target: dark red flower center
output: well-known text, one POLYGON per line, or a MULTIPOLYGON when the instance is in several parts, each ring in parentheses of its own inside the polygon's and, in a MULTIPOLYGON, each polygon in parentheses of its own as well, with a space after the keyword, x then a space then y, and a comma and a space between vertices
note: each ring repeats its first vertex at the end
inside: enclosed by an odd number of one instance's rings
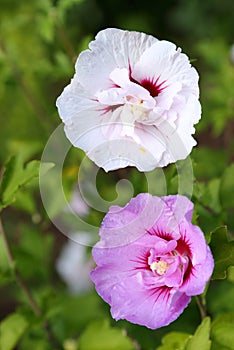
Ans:
POLYGON ((165 87, 165 85, 163 88, 163 86, 165 82, 164 80, 162 83, 158 83, 159 78, 158 78, 154 81, 149 79, 145 79, 140 82, 140 85, 146 89, 147 90, 148 90, 151 96, 154 97, 158 96, 162 91, 165 87))
POLYGON ((139 82, 132 77, 130 72, 130 74, 129 76, 131 81, 141 86, 147 90, 148 90, 151 96, 153 97, 157 97, 165 88, 166 87, 165 84, 166 81, 161 81, 163 82, 159 83, 160 76, 156 79, 150 78, 146 78, 142 80, 139 82))
POLYGON ((189 243, 184 241, 185 240, 180 239, 177 241, 177 245, 176 250, 180 255, 185 255, 189 257, 191 256, 191 253, 189 243))

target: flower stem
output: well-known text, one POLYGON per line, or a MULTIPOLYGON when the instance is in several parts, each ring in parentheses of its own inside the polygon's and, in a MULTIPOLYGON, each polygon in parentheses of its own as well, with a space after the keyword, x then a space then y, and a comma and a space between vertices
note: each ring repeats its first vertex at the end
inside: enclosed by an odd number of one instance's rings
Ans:
POLYGON ((195 296, 195 299, 199 309, 202 321, 207 315, 206 304, 205 297, 202 295, 197 295, 199 296, 195 296))
MULTIPOLYGON (((14 273, 15 279, 25 296, 33 312, 37 317, 41 317, 43 316, 41 311, 38 305, 23 279, 15 265, 14 259, 12 254, 10 248, 5 231, 4 230, 1 219, 0 217, 0 235, 2 239, 5 249, 10 267, 14 273)), ((53 349, 57 350, 62 348, 59 345, 57 340, 52 332, 52 331, 48 322, 49 321, 45 321, 43 326, 46 332, 47 337, 53 346, 53 349)))

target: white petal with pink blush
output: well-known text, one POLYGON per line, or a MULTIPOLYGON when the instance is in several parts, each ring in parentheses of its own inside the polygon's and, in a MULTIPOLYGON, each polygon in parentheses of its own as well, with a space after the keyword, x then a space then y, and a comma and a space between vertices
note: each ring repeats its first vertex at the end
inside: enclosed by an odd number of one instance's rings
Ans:
POLYGON ((187 157, 196 143, 192 135, 195 131, 194 126, 199 120, 201 116, 201 108, 199 100, 198 73, 191 65, 187 56, 172 43, 157 39, 144 33, 132 32, 111 28, 99 32, 94 40, 89 44, 89 49, 82 52, 79 56, 76 63, 76 72, 71 82, 64 90, 57 100, 57 105, 60 116, 65 125, 65 132, 68 138, 73 145, 85 151, 90 158, 99 166, 108 171, 129 166, 135 166, 141 171, 149 171, 187 157))

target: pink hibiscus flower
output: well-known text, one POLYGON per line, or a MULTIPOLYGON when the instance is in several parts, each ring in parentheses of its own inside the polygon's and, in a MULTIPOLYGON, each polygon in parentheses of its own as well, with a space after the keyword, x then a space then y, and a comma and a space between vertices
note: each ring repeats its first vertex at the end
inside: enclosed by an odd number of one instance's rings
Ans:
POLYGON ((65 125, 65 133, 72 144, 84 150, 89 158, 107 171, 129 166, 135 166, 141 171, 149 171, 157 167, 162 167, 170 163, 186 157, 196 143, 192 136, 194 132, 194 124, 198 122, 201 116, 201 109, 199 101, 198 73, 191 65, 187 56, 171 42, 157 39, 144 33, 124 31, 117 29, 107 29, 98 33, 95 40, 90 43, 89 48, 80 54, 76 63, 76 72, 71 82, 57 100, 58 111, 65 125))
POLYGON ((191 223, 193 205, 186 197, 179 195, 158 198, 149 194, 140 194, 128 203, 124 208, 112 207, 104 219, 100 232, 101 239, 93 249, 92 253, 97 266, 91 273, 91 278, 95 284, 98 293, 111 307, 111 315, 117 320, 122 319, 154 329, 167 325, 176 319, 183 311, 190 301, 192 296, 200 294, 204 291, 207 282, 211 276, 214 264, 211 252, 200 229, 191 223))

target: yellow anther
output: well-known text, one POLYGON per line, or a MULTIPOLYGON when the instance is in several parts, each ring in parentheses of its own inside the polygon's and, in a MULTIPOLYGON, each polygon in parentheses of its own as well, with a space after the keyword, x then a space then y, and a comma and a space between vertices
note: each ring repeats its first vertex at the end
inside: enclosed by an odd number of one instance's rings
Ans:
POLYGON ((137 104, 139 105, 132 105, 131 108, 131 112, 135 117, 136 121, 138 119, 140 119, 145 116, 145 112, 143 108, 142 107, 142 103, 137 104))
POLYGON ((159 275, 164 275, 167 270, 169 266, 169 265, 166 261, 160 260, 162 261, 156 262, 151 263, 150 267, 152 271, 156 271, 159 275))

